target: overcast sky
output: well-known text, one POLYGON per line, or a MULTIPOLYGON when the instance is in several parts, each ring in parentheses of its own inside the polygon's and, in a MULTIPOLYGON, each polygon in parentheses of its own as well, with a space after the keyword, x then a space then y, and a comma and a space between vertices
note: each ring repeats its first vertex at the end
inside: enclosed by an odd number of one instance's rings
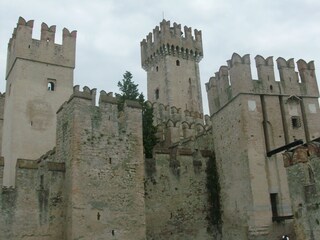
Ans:
MULTIPOLYGON (((250 54, 253 73, 253 78, 257 76, 253 58, 259 54, 265 57, 274 56, 274 61, 280 56, 286 59, 293 58, 297 61, 301 58, 307 61, 315 60, 316 70, 320 68, 320 0, 186 0, 37 0, 0 0, 0 92, 5 90, 5 71, 7 48, 7 44, 20 15, 27 20, 35 19, 33 38, 39 39, 41 22, 57 26, 56 37, 56 42, 61 44, 62 27, 78 31, 76 56, 75 83, 80 85, 107 91, 118 92, 117 83, 121 79, 124 72, 129 71, 133 74, 135 82, 139 84, 139 89, 146 94, 146 72, 141 68, 140 53, 140 41, 164 18, 172 23, 176 22, 202 31, 204 51, 204 57, 200 63, 203 98, 205 103, 205 112, 208 113, 205 86, 208 80, 231 56, 234 51, 241 55, 250 54)), ((319 70, 315 73, 320 77, 319 70)), ((280 76, 276 72, 276 79, 280 76)))

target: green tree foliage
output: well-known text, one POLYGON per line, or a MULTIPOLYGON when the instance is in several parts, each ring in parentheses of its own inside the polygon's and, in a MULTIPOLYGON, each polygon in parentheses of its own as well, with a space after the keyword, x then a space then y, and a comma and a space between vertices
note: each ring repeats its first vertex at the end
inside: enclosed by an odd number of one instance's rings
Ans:
POLYGON ((143 134, 143 142, 145 154, 146 158, 152 158, 152 154, 153 148, 157 142, 156 135, 155 137, 156 132, 156 128, 153 124, 153 107, 145 101, 143 93, 139 93, 138 84, 135 84, 132 79, 133 77, 130 72, 126 71, 121 82, 118 82, 118 86, 121 93, 116 95, 118 102, 118 107, 119 111, 123 110, 125 100, 132 100, 139 101, 142 107, 143 134))
POLYGON ((134 83, 132 80, 133 76, 132 75, 129 71, 127 71, 123 74, 123 78, 121 82, 120 80, 118 83, 119 90, 122 92, 120 94, 116 94, 116 96, 118 100, 118 108, 121 112, 123 109, 123 107, 125 100, 137 100, 141 98, 139 95, 142 95, 143 97, 142 93, 139 94, 138 88, 138 84, 134 84, 134 83))
POLYGON ((145 157, 148 158, 152 158, 153 148, 156 144, 157 142, 156 133, 157 129, 156 128, 153 124, 153 109, 152 105, 148 104, 147 102, 143 101, 142 109, 143 119, 143 141, 145 153, 145 157))

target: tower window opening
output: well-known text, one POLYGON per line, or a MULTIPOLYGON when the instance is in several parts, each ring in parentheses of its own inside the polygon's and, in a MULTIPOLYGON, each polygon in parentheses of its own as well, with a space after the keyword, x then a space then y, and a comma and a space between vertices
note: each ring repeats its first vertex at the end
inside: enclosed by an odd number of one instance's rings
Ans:
POLYGON ((157 73, 159 69, 157 65, 156 68, 157 73))
POLYGON ((159 99, 159 89, 156 89, 155 92, 155 98, 156 100, 159 99))
POLYGON ((47 84, 47 90, 50 91, 55 91, 55 86, 56 88, 55 84, 56 86, 56 81, 53 79, 48 79, 47 84))
POLYGON ((180 66, 180 61, 178 60, 176 60, 176 66, 180 66))
POLYGON ((301 126, 301 120, 299 116, 292 116, 291 118, 292 128, 295 129, 300 128, 301 126))

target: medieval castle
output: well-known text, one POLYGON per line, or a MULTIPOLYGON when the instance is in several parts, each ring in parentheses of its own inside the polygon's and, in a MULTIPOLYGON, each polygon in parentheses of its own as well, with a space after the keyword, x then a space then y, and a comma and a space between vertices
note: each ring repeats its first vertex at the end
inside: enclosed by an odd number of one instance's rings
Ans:
POLYGON ((275 78, 273 57, 254 57, 259 79, 252 79, 249 55, 240 56, 234 52, 226 66, 222 66, 206 85, 210 111, 210 116, 203 116, 199 70, 198 62, 203 58, 202 32, 185 27, 182 32, 181 25, 163 20, 141 43, 142 68, 147 72, 148 95, 149 105, 153 107, 155 125, 159 142, 154 148, 152 159, 144 158, 142 130, 142 111, 139 103, 132 101, 125 102, 124 111, 118 112, 117 100, 112 93, 101 91, 96 104, 96 89, 73 87, 73 73, 75 66, 76 31, 63 30, 63 40, 61 45, 55 43, 55 27, 42 23, 40 40, 32 39, 33 21, 27 21, 20 17, 8 45, 6 76, 6 93, 0 96, 0 180, 0 240, 104 240, 108 239, 131 240, 171 239, 180 240, 266 240, 281 239, 285 234, 292 240, 320 240, 320 123, 319 94, 313 62, 298 61, 296 73, 294 59, 286 60, 280 57, 276 61, 281 79, 275 78))

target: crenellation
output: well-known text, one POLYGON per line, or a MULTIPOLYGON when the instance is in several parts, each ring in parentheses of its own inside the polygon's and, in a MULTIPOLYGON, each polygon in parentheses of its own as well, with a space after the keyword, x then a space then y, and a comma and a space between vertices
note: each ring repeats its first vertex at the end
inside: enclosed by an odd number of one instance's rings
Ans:
POLYGON ((104 103, 108 103, 117 104, 117 99, 113 96, 113 92, 111 92, 107 93, 103 90, 100 91, 99 100, 99 106, 100 106, 104 103))
POLYGON ((170 26, 170 21, 166 21, 164 18, 162 22, 160 22, 160 28, 161 36, 159 37, 165 37, 171 35, 170 26))
POLYGON ((92 101, 92 105, 95 106, 96 92, 96 88, 90 89, 89 87, 85 86, 83 87, 83 91, 80 91, 80 87, 79 85, 75 85, 73 88, 73 93, 70 98, 69 101, 73 98, 76 97, 87 99, 92 101))
POLYGON ((229 70, 230 80, 231 86, 232 96, 236 96, 238 93, 252 91, 252 77, 250 65, 250 56, 251 55, 247 54, 242 57, 238 54, 237 53, 233 53, 231 60, 227 61, 229 70))
POLYGON ((318 97, 319 93, 317 81, 315 73, 315 70, 314 61, 310 61, 308 64, 305 60, 302 59, 297 60, 297 65, 301 82, 302 87, 301 88, 301 94, 304 95, 308 95, 318 97))
POLYGON ((46 23, 42 23, 41 28, 41 35, 40 40, 34 39, 32 38, 33 26, 34 20, 27 21, 24 18, 20 17, 16 27, 13 32, 12 37, 9 41, 8 46, 8 53, 6 77, 8 77, 17 59, 29 60, 63 66, 69 68, 75 68, 75 56, 76 34, 76 30, 70 33, 68 29, 64 28, 63 33, 62 45, 55 43, 55 37, 56 25, 49 27, 46 23))
POLYGON ((283 59, 285 58, 280 57, 276 60, 277 62, 277 66, 279 71, 281 92, 289 95, 293 95, 298 93, 299 96, 300 94, 300 86, 298 74, 295 70, 295 66, 294 59, 292 58, 288 60, 283 59))
POLYGON ((193 41, 194 39, 192 35, 192 28, 190 27, 185 26, 184 29, 184 37, 186 40, 187 41, 193 41))
POLYGON ((278 69, 289 68, 294 69, 295 67, 294 60, 295 59, 291 58, 287 60, 283 59, 285 58, 279 57, 278 57, 276 61, 277 61, 277 65, 278 69))
POLYGON ((210 106, 210 113, 212 114, 217 111, 232 99, 240 93, 262 94, 273 95, 284 95, 289 96, 293 95, 318 97, 319 95, 318 86, 315 74, 314 61, 307 62, 303 60, 299 60, 297 64, 299 72, 295 72, 295 66, 293 58, 286 60, 280 56, 277 60, 277 67, 280 74, 280 81, 277 81, 275 77, 273 57, 272 56, 265 58, 260 55, 255 56, 255 60, 258 76, 258 80, 253 80, 250 67, 250 56, 247 54, 242 57, 235 52, 227 62, 229 67, 221 66, 218 72, 216 72, 214 77, 211 77, 206 85, 206 89, 210 106), (299 75, 301 79, 301 83, 299 80, 299 75))
POLYGON ((181 30, 181 24, 173 23, 173 28, 174 36, 178 37, 182 35, 183 33, 181 30))
POLYGON ((141 59, 142 67, 147 71, 153 64, 157 63, 160 57, 168 55, 173 55, 185 59, 192 59, 199 63, 203 56, 202 39, 202 35, 201 31, 195 30, 193 37, 191 28, 185 26, 183 35, 181 29, 181 25, 176 23, 173 24, 173 27, 170 26, 170 21, 163 20, 160 24, 160 29, 158 26, 153 30, 153 34, 150 32, 141 42, 141 59))
POLYGON ((250 56, 249 54, 245 54, 245 55, 241 57, 238 53, 233 53, 231 59, 227 61, 229 69, 231 69, 239 64, 246 64, 250 65, 250 56))
POLYGON ((255 58, 256 65, 258 78, 258 81, 254 81, 254 92, 258 93, 275 94, 280 94, 280 91, 279 82, 276 82, 275 77, 274 68, 273 57, 271 56, 265 59, 265 58, 258 54, 255 58))
POLYGON ((63 28, 63 40, 65 40, 69 38, 73 39, 75 42, 75 40, 77 36, 77 32, 78 31, 74 30, 70 32, 67 28, 63 28))
POLYGON ((272 56, 270 56, 267 58, 266 59, 260 55, 257 55, 255 58, 256 65, 257 69, 258 76, 258 80, 265 82, 271 81, 269 82, 275 82, 274 65, 272 56))
POLYGON ((55 39, 56 26, 54 25, 53 25, 49 27, 48 26, 47 24, 43 22, 41 25, 41 35, 40 39, 45 41, 54 43, 55 39))

